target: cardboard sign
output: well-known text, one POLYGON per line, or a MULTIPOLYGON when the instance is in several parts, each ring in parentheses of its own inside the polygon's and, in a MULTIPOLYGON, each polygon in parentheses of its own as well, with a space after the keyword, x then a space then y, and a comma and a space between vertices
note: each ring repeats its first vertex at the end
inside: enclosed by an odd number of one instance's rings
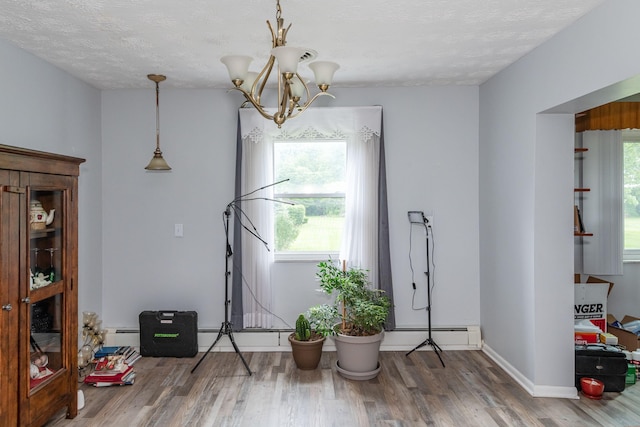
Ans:
POLYGON ((607 323, 606 319, 607 313, 606 303, 610 284, 608 283, 575 283, 574 308, 574 319, 576 322, 586 320, 588 320, 604 332, 607 332, 607 323))

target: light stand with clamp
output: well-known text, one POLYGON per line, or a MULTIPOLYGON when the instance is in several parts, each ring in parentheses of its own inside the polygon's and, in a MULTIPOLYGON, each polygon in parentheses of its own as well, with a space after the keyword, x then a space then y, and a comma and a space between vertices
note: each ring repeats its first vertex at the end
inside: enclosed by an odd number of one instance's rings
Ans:
POLYGON ((423 212, 419 211, 408 211, 409 220, 412 224, 415 223, 422 224, 425 228, 426 250, 427 270, 425 274, 427 278, 427 305, 426 309, 428 314, 428 337, 414 348, 405 354, 408 356, 414 351, 427 345, 430 345, 438 357, 443 367, 445 367, 441 354, 442 350, 432 338, 431 311, 432 306, 431 293, 430 255, 429 234, 429 230, 430 226, 423 212))
POLYGON ((229 258, 233 255, 229 239, 229 220, 231 213, 231 208, 235 201, 228 204, 224 213, 225 219, 226 249, 225 266, 225 299, 224 303, 225 319, 221 326, 217 336, 213 343, 203 355, 191 371, 192 374, 224 334, 228 336, 235 351, 239 356, 250 376, 253 375, 246 361, 240 352, 236 344, 233 336, 232 325, 229 319, 229 307, 230 303, 229 294, 229 278, 231 274, 229 267, 229 258))

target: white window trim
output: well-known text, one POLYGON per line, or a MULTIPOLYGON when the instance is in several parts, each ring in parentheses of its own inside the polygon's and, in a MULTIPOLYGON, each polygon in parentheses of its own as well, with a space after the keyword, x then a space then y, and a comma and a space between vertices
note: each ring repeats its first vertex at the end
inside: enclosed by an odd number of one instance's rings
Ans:
POLYGON ((339 259, 339 251, 333 252, 284 252, 280 252, 274 253, 274 262, 313 262, 315 263, 328 260, 329 259, 339 259))
POLYGON ((274 193, 274 197, 281 199, 294 199, 317 198, 345 198, 346 194, 341 192, 333 193, 274 193))

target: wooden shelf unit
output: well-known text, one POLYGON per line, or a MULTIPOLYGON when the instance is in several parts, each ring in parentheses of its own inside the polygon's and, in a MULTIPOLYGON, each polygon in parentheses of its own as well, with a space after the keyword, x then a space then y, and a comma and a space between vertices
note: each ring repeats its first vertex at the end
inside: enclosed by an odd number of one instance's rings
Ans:
MULTIPOLYGON (((579 237, 586 237, 593 236, 593 233, 579 231, 575 231, 575 228, 578 228, 578 230, 582 230, 582 218, 579 216, 581 215, 576 204, 574 219, 574 236, 579 237)), ((590 188, 580 187, 575 187, 574 190, 574 194, 578 194, 590 192, 591 190, 590 188)), ((588 152, 589 148, 576 147, 573 152, 577 154, 580 153, 584 153, 588 152)), ((578 160, 582 160, 579 157, 578 160)))

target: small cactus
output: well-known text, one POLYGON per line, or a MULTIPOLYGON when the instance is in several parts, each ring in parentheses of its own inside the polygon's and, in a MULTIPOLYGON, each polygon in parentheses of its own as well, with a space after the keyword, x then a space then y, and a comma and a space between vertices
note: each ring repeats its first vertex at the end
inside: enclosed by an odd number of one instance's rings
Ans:
POLYGON ((300 341, 307 341, 311 338, 311 333, 310 324, 307 318, 302 314, 300 314, 296 321, 296 325, 295 338, 300 341))

